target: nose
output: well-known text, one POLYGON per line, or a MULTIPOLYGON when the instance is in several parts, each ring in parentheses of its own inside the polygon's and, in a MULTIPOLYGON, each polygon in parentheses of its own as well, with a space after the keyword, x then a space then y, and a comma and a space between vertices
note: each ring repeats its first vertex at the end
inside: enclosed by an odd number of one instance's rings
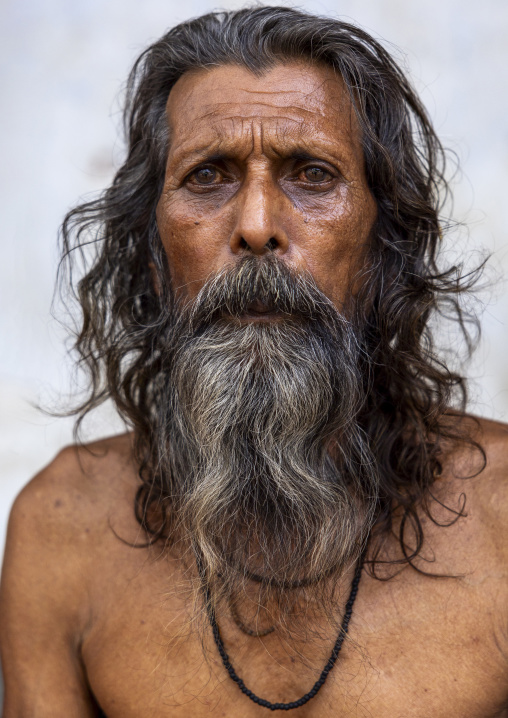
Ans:
POLYGON ((231 237, 230 244, 231 251, 236 254, 244 252, 250 252, 257 255, 261 255, 269 251, 286 252, 288 247, 288 239, 280 221, 281 217, 281 205, 283 201, 280 191, 270 180, 258 178, 247 183, 240 191, 237 196, 236 208, 236 223, 231 237))

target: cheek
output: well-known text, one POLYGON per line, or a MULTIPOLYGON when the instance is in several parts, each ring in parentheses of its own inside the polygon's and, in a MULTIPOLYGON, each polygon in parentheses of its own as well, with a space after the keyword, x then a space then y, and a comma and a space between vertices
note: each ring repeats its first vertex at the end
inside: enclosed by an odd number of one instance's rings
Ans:
POLYGON ((161 240, 167 259, 171 280, 176 291, 184 291, 186 295, 193 297, 198 293, 209 274, 220 267, 224 245, 225 224, 218 218, 204 218, 193 210, 192 203, 182 203, 163 197, 158 204, 156 212, 157 223, 161 240))
POLYGON ((364 265, 370 243, 370 236, 377 212, 375 202, 370 193, 352 193, 322 217, 315 217, 306 224, 305 261, 306 268, 311 272, 320 288, 337 306, 341 306, 349 294, 356 294, 358 289, 355 279, 364 265))

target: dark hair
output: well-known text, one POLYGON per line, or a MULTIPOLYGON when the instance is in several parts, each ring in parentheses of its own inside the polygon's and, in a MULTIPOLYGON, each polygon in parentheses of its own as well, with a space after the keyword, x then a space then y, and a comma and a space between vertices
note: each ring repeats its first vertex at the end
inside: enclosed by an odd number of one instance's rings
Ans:
MULTIPOLYGON (((436 312, 454 316, 471 350, 471 340, 459 299, 476 278, 455 266, 441 272, 436 261, 442 238, 440 214, 446 193, 445 154, 425 110, 408 81, 385 49, 364 31, 348 23, 281 7, 257 7, 238 11, 211 13, 176 26, 141 54, 128 79, 124 120, 128 146, 127 157, 103 196, 69 211, 62 228, 64 257, 71 261, 74 249, 95 246, 94 261, 78 285, 83 322, 74 344, 91 380, 89 396, 75 409, 80 418, 110 397, 122 416, 134 428, 141 483, 136 502, 136 517, 154 540, 164 534, 165 515, 154 526, 149 509, 161 498, 162 488, 153 467, 152 417, 160 360, 153 348, 159 319, 169 298, 167 268, 156 224, 155 209, 162 187, 169 134, 164 110, 171 88, 185 72, 227 64, 241 65, 259 75, 278 63, 298 60, 333 66, 345 84, 360 124, 368 183, 377 204, 378 216, 365 272, 368 277, 355 304, 365 327, 367 347, 376 368, 365 380, 366 402, 361 419, 380 467, 381 480, 377 527, 382 533, 391 529, 394 506, 402 508, 399 538, 404 561, 411 562, 423 546, 423 532, 417 509, 421 504, 431 518, 432 484, 441 471, 445 448, 463 441, 483 451, 463 429, 467 390, 463 378, 449 369, 437 356, 428 322, 436 312), (150 264, 158 277, 161 293, 155 292, 150 264)), ((450 508, 453 517, 463 513, 450 508)))

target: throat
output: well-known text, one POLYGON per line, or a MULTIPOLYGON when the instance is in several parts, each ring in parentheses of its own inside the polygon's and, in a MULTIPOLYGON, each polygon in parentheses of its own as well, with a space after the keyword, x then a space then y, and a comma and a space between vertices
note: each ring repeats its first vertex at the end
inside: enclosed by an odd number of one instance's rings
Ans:
POLYGON ((271 586, 252 580, 247 580, 240 590, 220 603, 218 607, 218 621, 227 628, 228 633, 240 632, 247 636, 258 638, 273 636, 286 641, 299 643, 308 641, 310 636, 320 636, 326 643, 337 632, 342 618, 341 609, 346 602, 358 567, 353 565, 340 576, 329 577, 318 582, 307 583, 303 581, 298 587, 271 586))

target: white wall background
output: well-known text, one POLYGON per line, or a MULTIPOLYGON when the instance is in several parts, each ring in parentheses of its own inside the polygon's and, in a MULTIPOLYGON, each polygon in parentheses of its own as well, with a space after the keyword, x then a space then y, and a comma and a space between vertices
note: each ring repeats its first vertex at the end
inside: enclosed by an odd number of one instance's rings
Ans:
MULTIPOLYGON (((119 122, 119 91, 135 58, 145 46, 177 22, 215 8, 214 0, 188 0, 185 4, 167 0, 7 0, 2 0, 0 24, 1 81, 0 90, 0 461, 0 557, 9 505, 21 486, 65 444, 71 441, 72 422, 41 416, 30 404, 68 389, 72 367, 65 355, 63 335, 49 313, 57 260, 56 234, 65 211, 84 195, 105 187, 123 149, 116 133, 119 122)), ((307 0, 300 5, 308 10, 356 21, 379 38, 398 46, 445 143, 458 152, 464 173, 456 184, 456 217, 470 222, 468 246, 482 246, 494 252, 494 265, 499 275, 508 273, 508 177, 508 3, 503 0, 307 0)), ((484 340, 476 362, 469 371, 474 381, 474 410, 481 415, 508 420, 508 286, 499 280, 483 316, 484 340)), ((114 433, 116 426, 107 413, 90 428, 93 435, 114 433)), ((226 0, 220 7, 237 8, 244 4, 238 0, 226 0)), ((466 241, 453 247, 461 254, 466 251, 466 241)))

